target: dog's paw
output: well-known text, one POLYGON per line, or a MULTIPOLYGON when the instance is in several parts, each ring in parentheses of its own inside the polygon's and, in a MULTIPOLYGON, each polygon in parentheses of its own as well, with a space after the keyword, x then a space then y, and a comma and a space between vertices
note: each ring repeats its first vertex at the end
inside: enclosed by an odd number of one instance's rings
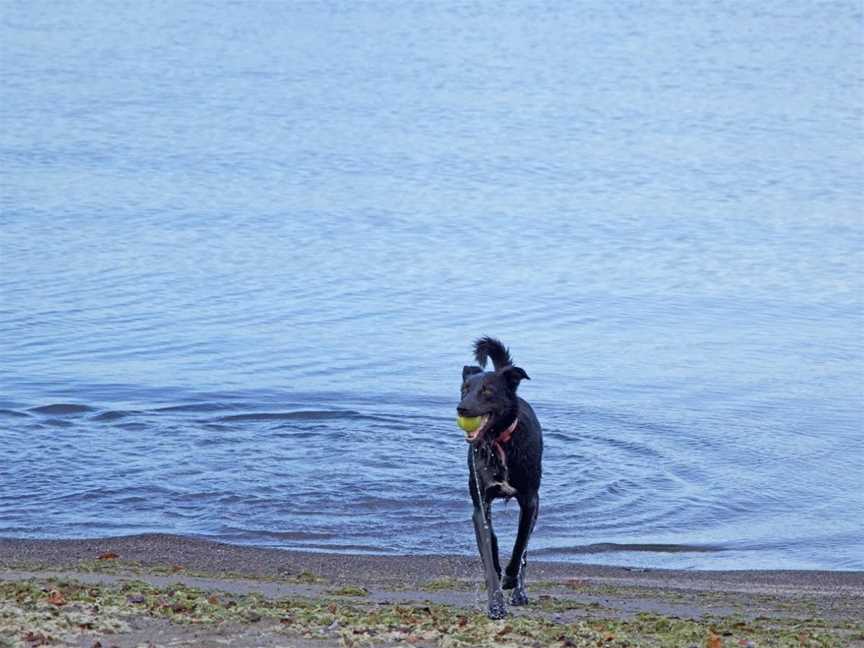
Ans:
POLYGON ((487 613, 489 618, 494 620, 506 618, 507 614, 507 609, 504 600, 503 592, 498 591, 490 597, 488 609, 487 613))
POLYGON ((510 599, 510 604, 514 606, 523 606, 529 604, 529 599, 524 589, 522 588, 516 588, 512 593, 510 599))

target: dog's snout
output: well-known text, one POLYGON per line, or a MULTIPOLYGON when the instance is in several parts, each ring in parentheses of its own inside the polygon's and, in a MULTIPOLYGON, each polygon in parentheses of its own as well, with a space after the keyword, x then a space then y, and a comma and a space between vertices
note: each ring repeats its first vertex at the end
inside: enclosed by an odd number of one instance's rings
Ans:
POLYGON ((469 413, 467 409, 461 406, 459 406, 455 409, 457 409, 457 414, 460 416, 465 416, 469 413))

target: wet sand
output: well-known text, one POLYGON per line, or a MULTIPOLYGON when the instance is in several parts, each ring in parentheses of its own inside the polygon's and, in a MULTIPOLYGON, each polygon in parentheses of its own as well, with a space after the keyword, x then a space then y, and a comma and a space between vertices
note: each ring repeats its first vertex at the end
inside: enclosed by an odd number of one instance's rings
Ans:
POLYGON ((592 645, 597 635, 602 645, 675 645, 748 646, 773 645, 864 646, 864 572, 784 571, 705 571, 649 570, 531 561, 528 573, 529 607, 511 609, 510 619, 491 623, 483 615, 485 601, 479 559, 459 556, 369 556, 313 553, 238 546, 167 535, 144 535, 131 537, 79 540, 38 540, 0 539, 1 619, 18 619, 0 627, 0 646, 68 645, 83 646, 196 645, 295 646, 413 645, 442 646, 482 645, 488 630, 493 645, 592 645), (105 608, 115 612, 82 622, 71 635, 54 625, 57 615, 105 608), (278 616, 309 608, 301 623, 278 616), (230 608, 206 602, 233 596, 230 608), (408 621, 381 621, 385 612, 408 621), (145 589, 129 594, 131 586, 145 589))

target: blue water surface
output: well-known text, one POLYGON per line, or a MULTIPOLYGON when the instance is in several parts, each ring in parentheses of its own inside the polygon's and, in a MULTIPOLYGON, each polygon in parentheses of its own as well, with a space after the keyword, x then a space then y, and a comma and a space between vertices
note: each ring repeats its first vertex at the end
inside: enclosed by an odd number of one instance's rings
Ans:
MULTIPOLYGON (((0 10, 0 536, 57 538, 167 532, 284 548, 375 553, 474 553, 463 439, 453 420, 461 373, 475 336, 498 335, 532 378, 519 389, 537 411, 546 433, 545 475, 532 554, 550 559, 662 567, 864 569, 864 336, 864 83, 860 2, 421 2, 5 2, 0 10)), ((519 509, 512 503, 495 512, 503 535, 513 532, 519 509)))

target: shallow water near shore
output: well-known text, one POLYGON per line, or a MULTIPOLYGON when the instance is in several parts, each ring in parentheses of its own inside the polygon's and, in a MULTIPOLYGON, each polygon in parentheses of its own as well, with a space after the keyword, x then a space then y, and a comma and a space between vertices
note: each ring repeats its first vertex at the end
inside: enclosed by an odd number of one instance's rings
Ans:
MULTIPOLYGON (((0 116, 0 169, 0 536, 59 538, 169 532, 239 543, 319 551, 397 554, 473 554, 464 442, 454 420, 461 372, 477 335, 498 335, 531 377, 520 389, 537 411, 546 433, 545 473, 532 555, 547 559, 654 567, 864 569, 864 506, 862 176, 861 8, 855 3, 768 2, 753 6, 612 3, 481 6, 457 4, 134 4, 54 6, 7 2, 0 7, 0 116)), ((498 505, 496 523, 509 549, 519 507, 498 505)))

